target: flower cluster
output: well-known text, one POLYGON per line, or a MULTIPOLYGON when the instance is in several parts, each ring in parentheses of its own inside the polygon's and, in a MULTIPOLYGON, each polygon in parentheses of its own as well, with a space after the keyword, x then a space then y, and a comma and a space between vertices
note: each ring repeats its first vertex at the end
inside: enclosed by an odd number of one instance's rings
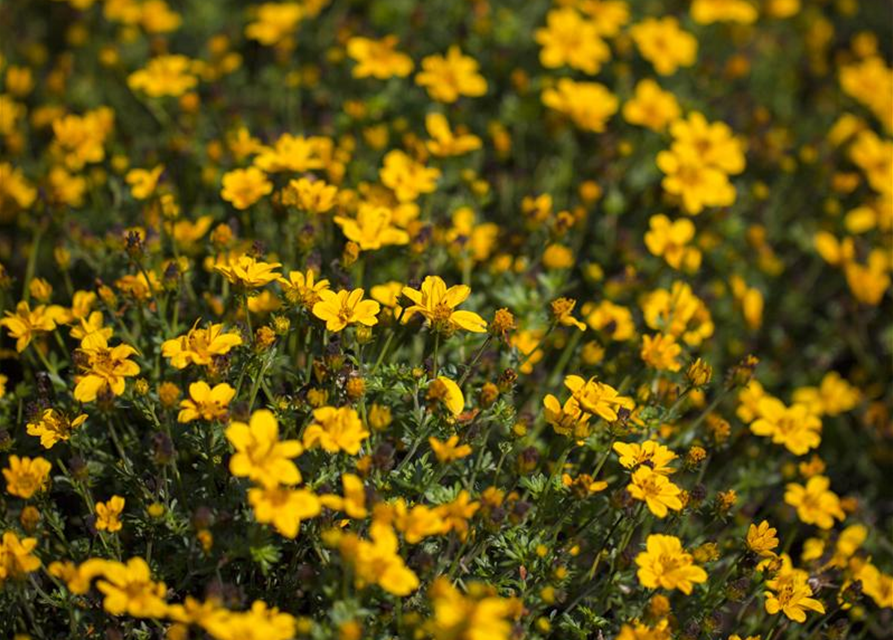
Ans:
POLYGON ((268 640, 828 640, 887 637, 893 624, 893 518, 886 483, 893 444, 893 53, 889 3, 872 0, 703 0, 353 1, 12 0, 0 11, 0 228, 0 636, 17 640, 58 638, 268 640))

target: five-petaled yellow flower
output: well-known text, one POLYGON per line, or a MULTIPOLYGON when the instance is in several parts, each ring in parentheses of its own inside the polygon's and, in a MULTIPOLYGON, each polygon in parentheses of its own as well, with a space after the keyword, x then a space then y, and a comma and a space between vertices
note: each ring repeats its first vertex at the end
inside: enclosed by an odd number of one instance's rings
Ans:
POLYGON ((326 322, 326 330, 334 332, 340 332, 348 326, 354 324, 361 324, 367 326, 374 326, 378 321, 377 316, 380 310, 380 304, 373 300, 363 299, 364 290, 360 288, 351 291, 343 290, 336 292, 326 289, 317 292, 320 300, 313 305, 312 312, 318 318, 326 322))
POLYGON ((467 299, 471 292, 470 286, 456 285, 447 288, 446 283, 438 276, 427 276, 418 290, 408 287, 403 288, 402 293, 414 303, 407 308, 405 313, 410 315, 417 312, 424 316, 435 331, 451 333, 459 329, 477 333, 486 333, 487 322, 475 312, 455 309, 467 299))
POLYGON ((278 421, 271 411, 261 408, 253 413, 248 424, 241 422, 233 422, 226 430, 226 437, 236 450, 229 463, 230 472, 236 477, 246 477, 266 487, 274 487, 280 484, 298 484, 301 480, 301 474, 292 459, 298 457, 303 451, 303 447, 298 440, 290 440, 280 441, 278 421))
POLYGON ((639 568, 637 574, 640 582, 647 588, 678 589, 687 595, 691 593, 694 585, 707 581, 707 574, 704 569, 694 564, 693 556, 683 549, 680 539, 671 535, 652 534, 648 536, 646 543, 646 551, 639 553, 635 561, 639 568))
POLYGON ((95 332, 83 338, 79 350, 85 359, 85 363, 81 365, 83 373, 76 378, 77 382, 74 392, 74 398, 80 402, 92 402, 100 395, 108 393, 118 397, 125 392, 126 378, 138 375, 140 371, 139 365, 128 358, 137 353, 136 349, 126 344, 120 344, 110 348, 103 333, 95 332))
POLYGON ((236 392, 229 384, 225 383, 216 384, 213 388, 205 381, 199 381, 189 385, 189 398, 181 401, 178 417, 178 422, 185 423, 200 419, 205 421, 224 420, 228 414, 228 407, 236 392))

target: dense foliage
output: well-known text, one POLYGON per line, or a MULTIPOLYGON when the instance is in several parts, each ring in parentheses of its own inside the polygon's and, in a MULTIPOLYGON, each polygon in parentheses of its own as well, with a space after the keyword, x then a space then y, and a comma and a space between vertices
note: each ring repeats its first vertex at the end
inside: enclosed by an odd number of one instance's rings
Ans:
POLYGON ((0 4, 0 305, 0 635, 31 638, 569 640, 884 638, 893 624, 893 509, 888 483, 893 454, 893 306, 893 43, 890 2, 870 0, 312 0, 250 4, 230 0, 6 0, 0 4))

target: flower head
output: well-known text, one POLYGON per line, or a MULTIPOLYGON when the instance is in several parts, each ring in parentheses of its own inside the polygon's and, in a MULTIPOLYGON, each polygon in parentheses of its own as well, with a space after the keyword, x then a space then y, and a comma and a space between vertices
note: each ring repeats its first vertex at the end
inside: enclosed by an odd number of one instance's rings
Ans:
POLYGON ((303 448, 298 440, 280 440, 278 422, 272 413, 264 408, 252 413, 249 423, 233 422, 226 430, 226 437, 236 450, 229 463, 230 472, 236 477, 246 477, 266 487, 274 487, 279 484, 298 484, 301 480, 301 474, 292 459, 302 454, 303 448))
POLYGON ((467 299, 472 290, 467 285, 455 285, 447 288, 446 284, 439 276, 427 276, 422 283, 420 290, 404 286, 402 293, 414 303, 405 310, 407 314, 419 313, 424 316, 432 327, 438 331, 450 333, 459 329, 480 333, 486 332, 487 323, 483 318, 474 312, 455 309, 467 299))
POLYGON ((360 288, 351 291, 343 290, 336 292, 326 289, 318 291, 319 301, 314 304, 312 308, 313 315, 326 322, 326 330, 334 332, 340 332, 348 326, 354 324, 361 324, 365 326, 374 326, 378 321, 377 315, 380 311, 380 304, 373 300, 363 300, 364 290, 360 288))
POLYGON ((639 567, 637 575, 643 586, 650 588, 678 589, 687 595, 691 593, 694 585, 707 581, 707 574, 704 569, 694 564, 692 556, 683 549, 680 539, 671 535, 654 534, 647 537, 646 550, 636 556, 636 563, 639 567))
POLYGON ((313 416, 314 422, 306 428, 303 438, 304 446, 309 449, 319 446, 330 453, 336 453, 342 450, 351 455, 357 455, 364 440, 368 438, 370 433, 364 426, 356 410, 349 407, 342 407, 338 408, 327 406, 313 410, 313 416))
POLYGON ((10 495, 17 496, 24 499, 29 499, 35 494, 44 490, 49 479, 49 474, 52 467, 51 463, 42 457, 31 458, 13 455, 9 456, 9 467, 3 470, 3 474, 6 481, 7 491, 10 495))

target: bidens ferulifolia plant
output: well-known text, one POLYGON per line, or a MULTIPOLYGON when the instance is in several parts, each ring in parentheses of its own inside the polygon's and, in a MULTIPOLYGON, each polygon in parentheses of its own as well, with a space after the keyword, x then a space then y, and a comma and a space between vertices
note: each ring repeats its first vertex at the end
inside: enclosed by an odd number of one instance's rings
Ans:
POLYGON ((299 0, 287 2, 136 0, 8 0, 0 5, 0 629, 3 638, 289 640, 827 640, 886 637, 893 624, 893 510, 890 499, 893 309, 893 43, 889 3, 872 0, 299 0))

